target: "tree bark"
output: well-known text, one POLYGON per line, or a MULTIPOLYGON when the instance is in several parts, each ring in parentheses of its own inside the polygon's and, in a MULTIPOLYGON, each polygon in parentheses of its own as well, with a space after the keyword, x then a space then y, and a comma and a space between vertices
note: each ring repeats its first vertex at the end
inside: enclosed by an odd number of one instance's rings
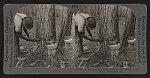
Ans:
POLYGON ((134 14, 131 10, 131 9, 123 7, 123 9, 121 8, 120 12, 120 16, 121 16, 125 17, 126 21, 125 19, 125 29, 124 30, 122 43, 120 49, 121 53, 127 54, 126 53, 128 52, 126 51, 128 46, 128 41, 126 40, 133 40, 135 37, 135 30, 136 18, 134 14))
MULTIPOLYGON (((38 7, 37 16, 37 20, 36 25, 37 23, 36 37, 37 39, 41 39, 41 40, 45 39, 46 41, 50 41, 54 42, 56 38, 56 34, 55 21, 55 6, 53 5, 39 5, 38 7)), ((47 43, 45 44, 50 44, 48 43, 47 43)))
POLYGON ((55 39, 56 41, 56 35, 55 20, 55 7, 54 5, 43 4, 39 5, 38 4, 37 15, 36 13, 37 17, 36 22, 36 28, 37 26, 36 31, 36 38, 42 41, 38 42, 38 46, 36 50, 34 51, 37 52, 38 55, 39 53, 43 55, 42 57, 44 58, 48 58, 48 50, 46 46, 44 45, 47 45, 52 44, 56 42, 55 39))
MULTIPOLYGON (((62 15, 61 27, 61 31, 60 35, 56 49, 56 53, 55 58, 57 61, 56 67, 60 67, 65 66, 63 63, 63 65, 60 63, 64 62, 72 64, 70 62, 74 60, 75 61, 74 59, 70 59, 73 57, 71 57, 71 53, 69 51, 71 50, 67 50, 67 46, 66 48, 65 45, 64 39, 68 39, 68 36, 71 36, 71 32, 72 18, 73 13, 71 12, 72 11, 68 9, 70 8, 63 7, 62 12, 61 16, 62 15), (70 61, 67 61, 68 60, 70 61)), ((68 46, 71 47, 73 46, 68 46)))

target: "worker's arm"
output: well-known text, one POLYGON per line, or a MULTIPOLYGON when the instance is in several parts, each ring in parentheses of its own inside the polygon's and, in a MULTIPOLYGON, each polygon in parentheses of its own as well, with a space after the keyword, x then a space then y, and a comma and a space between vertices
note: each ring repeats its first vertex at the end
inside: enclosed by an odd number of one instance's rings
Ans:
POLYGON ((90 41, 101 42, 102 40, 91 38, 90 38, 81 32, 79 32, 79 34, 81 37, 86 39, 90 41))
POLYGON ((91 31, 86 27, 87 31, 89 34, 91 38, 93 38, 92 35, 91 31))
POLYGON ((23 25, 23 29, 28 38, 29 38, 29 35, 27 30, 26 30, 24 26, 23 25))
POLYGON ((24 36, 23 36, 21 32, 17 32, 17 35, 21 38, 27 41, 35 42, 37 40, 29 38, 28 38, 24 36))

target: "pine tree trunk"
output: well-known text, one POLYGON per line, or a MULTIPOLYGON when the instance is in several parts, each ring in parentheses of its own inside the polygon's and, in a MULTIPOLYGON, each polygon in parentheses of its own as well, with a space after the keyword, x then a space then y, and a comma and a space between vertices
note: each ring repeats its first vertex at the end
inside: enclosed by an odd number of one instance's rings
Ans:
POLYGON ((120 10, 120 16, 124 16, 126 20, 125 21, 125 26, 124 30, 122 43, 120 49, 121 53, 122 53, 126 54, 128 51, 127 52, 128 42, 127 40, 129 39, 130 40, 131 39, 132 41, 135 37, 135 30, 136 18, 132 11, 128 8, 124 8, 123 6, 123 10, 121 7, 120 10))
POLYGON ((36 22, 36 28, 37 26, 36 31, 36 38, 41 40, 40 41, 39 43, 38 41, 38 46, 35 52, 38 52, 35 54, 39 54, 44 55, 41 57, 46 58, 48 58, 48 50, 46 46, 46 45, 53 44, 55 42, 56 38, 56 34, 55 21, 55 7, 54 5, 42 4, 40 5, 38 5, 36 17, 37 17, 36 22))
POLYGON ((55 38, 56 40, 56 35, 55 20, 55 6, 53 5, 39 5, 38 7, 37 16, 37 20, 36 25, 37 23, 37 28, 36 33, 37 31, 36 36, 36 38, 39 39, 43 40, 44 39, 47 41, 54 41, 55 38))
POLYGON ((71 29, 72 21, 72 17, 73 13, 68 8, 64 7, 63 6, 62 12, 61 16, 62 15, 61 27, 60 36, 58 40, 58 43, 56 48, 56 52, 55 59, 57 60, 56 63, 56 67, 62 67, 60 68, 66 67, 64 63, 69 63, 69 65, 74 64, 72 61, 76 61, 73 59, 72 58, 70 51, 71 51, 73 50, 68 48, 71 47, 69 48, 74 48, 70 45, 72 43, 67 43, 66 45, 69 44, 69 46, 67 47, 65 46, 65 42, 64 40, 68 40, 66 39, 70 38, 71 34, 71 29), (70 61, 65 60, 67 59, 70 61))
POLYGON ((114 5, 101 5, 100 8, 102 8, 101 11, 100 17, 102 17, 101 21, 100 30, 99 30, 101 35, 99 36, 105 39, 106 41, 107 39, 110 45, 112 44, 116 44, 119 40, 118 37, 119 39, 119 34, 118 19, 118 9, 117 11, 118 6, 114 5))

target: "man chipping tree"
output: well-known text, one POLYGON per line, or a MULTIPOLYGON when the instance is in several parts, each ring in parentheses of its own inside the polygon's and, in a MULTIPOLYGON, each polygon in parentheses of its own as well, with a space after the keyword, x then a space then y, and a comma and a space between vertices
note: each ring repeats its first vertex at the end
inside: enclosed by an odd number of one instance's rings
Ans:
POLYGON ((81 50, 82 54, 84 52, 83 49, 83 38, 88 40, 91 41, 100 42, 104 40, 101 40, 93 38, 91 31, 92 30, 96 28, 96 22, 95 18, 91 16, 88 14, 82 13, 78 13, 77 15, 76 13, 75 20, 75 24, 76 22, 75 29, 78 34, 80 43, 81 50), (91 37, 86 36, 85 33, 85 29, 86 29, 88 33, 90 36, 91 37))
POLYGON ((16 56, 22 53, 20 49, 19 42, 20 41, 19 38, 21 38, 27 41, 35 42, 39 41, 39 40, 31 38, 30 38, 29 34, 27 30, 31 30, 33 27, 33 22, 32 18, 27 16, 26 14, 20 13, 16 13, 14 19, 14 28, 15 26, 14 30, 15 44, 15 49, 16 53, 15 56, 16 56), (26 36, 23 36, 22 33, 22 28, 24 32, 25 32, 26 36))

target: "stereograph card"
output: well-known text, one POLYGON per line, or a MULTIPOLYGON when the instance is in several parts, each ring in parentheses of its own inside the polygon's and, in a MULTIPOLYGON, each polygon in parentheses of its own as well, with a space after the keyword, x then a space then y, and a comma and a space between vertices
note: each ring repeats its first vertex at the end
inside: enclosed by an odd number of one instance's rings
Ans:
POLYGON ((3 8, 4 20, 4 57, 3 72, 6 74, 143 74, 147 73, 147 58, 146 47, 147 13, 147 8, 145 4, 5 4, 3 8))

